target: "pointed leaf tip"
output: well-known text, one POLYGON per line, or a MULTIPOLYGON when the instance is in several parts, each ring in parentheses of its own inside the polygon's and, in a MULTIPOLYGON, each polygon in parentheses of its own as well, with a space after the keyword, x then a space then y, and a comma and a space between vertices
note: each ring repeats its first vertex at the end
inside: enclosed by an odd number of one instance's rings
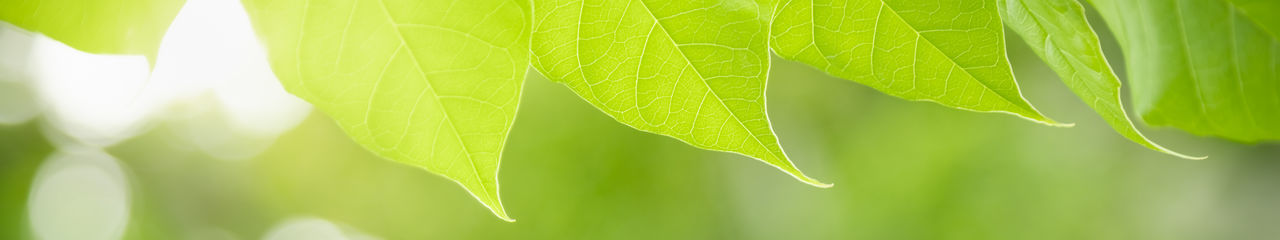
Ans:
POLYGON ((1208 158, 1208 156, 1202 156, 1196 157, 1184 155, 1176 153, 1169 153, 1179 157, 1190 160, 1204 160, 1208 158))
POLYGON ((1152 142, 1152 148, 1157 151, 1163 153, 1184 159, 1191 160, 1203 160, 1208 158, 1208 156, 1193 156, 1187 155, 1170 150, 1152 142))
POLYGON ((513 223, 517 221, 516 220, 507 216, 504 214, 499 214, 498 217, 504 221, 509 223, 513 223))
POLYGON ((1075 123, 1066 123, 1052 122, 1050 123, 1044 123, 1047 125, 1052 127, 1067 128, 1073 128, 1075 125, 1075 123))
MULTIPOLYGON (((1136 143, 1153 150, 1186 159, 1198 160, 1207 158, 1189 156, 1168 150, 1145 137, 1135 126, 1127 114, 1121 100, 1121 83, 1108 63, 1097 36, 1088 22, 1082 5, 1073 0, 999 0, 997 5, 1000 9, 1002 18, 1008 27, 1014 30, 1041 59, 1058 74, 1060 79, 1081 99, 1092 108, 1118 133, 1136 143)), ((1099 9, 1104 16, 1115 11, 1109 11, 1109 7, 1120 5, 1104 4, 1099 9)), ((1141 91, 1141 85, 1135 85, 1135 92, 1141 91)), ((1125 44, 1122 38, 1121 45, 1125 44)), ((1123 37, 1119 32, 1118 37, 1123 37)))
POLYGON ((804 182, 806 183, 813 186, 824 189, 833 187, 835 185, 832 183, 826 183, 820 182, 814 179, 809 179, 804 182))
POLYGON ((457 182, 501 219, 510 221, 499 200, 497 175, 500 157, 513 123, 529 62, 530 35, 528 31, 495 31, 506 29, 529 29, 532 9, 523 1, 476 1, 457 8, 454 0, 386 0, 378 1, 334 0, 321 5, 302 0, 244 0, 243 4, 260 38, 268 48, 269 59, 274 69, 284 88, 298 95, 335 120, 354 141, 379 156, 421 168, 457 182), (322 89, 343 89, 337 92, 322 89))
POLYGON ((889 95, 909 100, 933 102, 948 107, 977 112, 997 112, 1006 113, 1051 126, 1061 125, 1043 116, 1022 96, 1007 58, 1004 32, 997 9, 991 4, 964 4, 960 6, 936 9, 930 4, 898 4, 893 1, 857 1, 826 3, 795 0, 782 0, 777 2, 772 19, 769 43, 774 53, 785 59, 801 62, 824 71, 833 76, 857 82, 889 95), (938 16, 965 16, 966 21, 947 21, 931 22, 938 16), (864 9, 868 9, 870 14, 850 14, 844 9, 864 9), (867 23, 874 25, 858 31, 849 31, 847 26, 859 26, 867 23), (898 74, 902 69, 909 69, 917 74, 898 74), (876 47, 884 44, 909 47, 876 47), (968 29, 958 33, 954 29, 968 29))
POLYGON ((793 170, 789 171, 787 170, 783 170, 789 175, 798 180, 809 185, 820 188, 829 188, 835 185, 831 183, 825 183, 813 178, 807 176, 797 170, 793 170))
POLYGON ((736 153, 763 161, 808 184, 825 188, 831 185, 803 176, 784 155, 768 120, 765 108, 765 87, 771 62, 768 47, 768 19, 761 16, 771 16, 771 3, 744 1, 734 3, 759 6, 724 8, 720 1, 671 2, 676 4, 649 5, 660 1, 605 1, 598 4, 586 4, 573 0, 534 1, 533 66, 552 81, 562 83, 584 100, 619 122, 638 130, 673 137, 698 148, 736 153), (644 41, 598 41, 601 37, 617 39, 640 39, 644 41), (710 15, 707 9, 721 11, 710 15), (707 34, 723 37, 706 38, 707 34))
POLYGON ((506 222, 515 222, 516 220, 512 218, 506 213, 504 208, 499 201, 492 204, 483 200, 480 200, 483 206, 490 210, 495 216, 502 220, 506 222))

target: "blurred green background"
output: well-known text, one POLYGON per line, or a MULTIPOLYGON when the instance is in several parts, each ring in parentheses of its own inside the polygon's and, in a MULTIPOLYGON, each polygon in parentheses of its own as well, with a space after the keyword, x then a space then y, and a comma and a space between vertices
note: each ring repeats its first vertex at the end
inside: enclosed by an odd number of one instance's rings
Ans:
MULTIPOLYGON (((500 177, 503 200, 516 223, 499 220, 453 182, 413 167, 377 158, 350 141, 330 119, 317 112, 273 142, 237 142, 246 145, 270 144, 264 153, 246 161, 221 161, 178 139, 177 122, 162 123, 141 135, 107 149, 125 174, 129 195, 124 239, 317 239, 278 235, 292 226, 319 237, 328 228, 352 238, 409 239, 1170 239, 1276 239, 1280 234, 1280 146, 1273 144, 1249 145, 1190 135, 1174 129, 1145 129, 1152 139, 1181 152, 1211 157, 1201 161, 1184 160, 1151 151, 1120 137, 1078 99, 1014 36, 1009 36, 1010 58, 1025 96, 1052 118, 1078 124, 1073 128, 1046 127, 1008 115, 958 111, 930 103, 902 101, 846 80, 835 79, 805 65, 775 59, 767 92, 770 118, 782 143, 798 166, 812 176, 837 185, 827 190, 807 186, 763 163, 734 154, 700 150, 666 137, 635 131, 610 119, 563 87, 531 73, 520 110, 503 157, 500 177)), ((35 239, 28 208, 37 169, 59 149, 42 131, 41 120, 0 128, 0 239, 35 239)), ((1103 29, 1110 53, 1119 53, 1103 29)), ((1121 56, 1111 55, 1111 63, 1122 63, 1121 56)))

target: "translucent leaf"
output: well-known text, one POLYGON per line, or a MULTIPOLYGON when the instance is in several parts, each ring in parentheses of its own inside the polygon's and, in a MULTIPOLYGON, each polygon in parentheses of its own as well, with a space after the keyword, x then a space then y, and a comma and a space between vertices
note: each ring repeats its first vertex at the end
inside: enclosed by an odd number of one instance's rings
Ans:
POLYGON ((42 33, 81 51, 103 54, 133 54, 144 55, 153 61, 162 36, 184 1, 178 0, 0 0, 0 19, 30 31, 42 33))
POLYGON ((765 84, 770 62, 767 46, 770 4, 743 0, 699 0, 687 1, 665 0, 535 0, 533 45, 534 67, 551 80, 565 84, 585 100, 620 122, 639 130, 673 137, 700 148, 738 153, 764 161, 807 183, 818 186, 830 186, 806 176, 796 169, 783 151, 771 129, 765 110, 765 84))
POLYGON ((1004 33, 994 0, 952 0, 930 1, 906 0, 782 0, 777 5, 772 25, 772 49, 784 58, 809 64, 835 76, 864 84, 885 93, 905 99, 936 102, 945 106, 980 112, 1005 112, 1047 125, 1066 126, 1044 116, 1023 98, 1015 81, 1005 53, 1004 33))
POLYGON ((259 35, 267 43, 272 69, 288 91, 310 102, 330 116, 358 143, 382 157, 422 168, 458 182, 498 216, 510 221, 499 200, 497 177, 500 154, 515 116, 523 81, 528 68, 530 7, 526 1, 373 0, 249 0, 244 2, 259 35))

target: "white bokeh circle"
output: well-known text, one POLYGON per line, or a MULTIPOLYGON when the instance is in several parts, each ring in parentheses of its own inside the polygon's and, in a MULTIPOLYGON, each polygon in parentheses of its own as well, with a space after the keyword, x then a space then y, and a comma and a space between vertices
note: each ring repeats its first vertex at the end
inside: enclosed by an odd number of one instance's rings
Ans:
POLYGON ((347 227, 342 227, 334 223, 324 219, 312 217, 298 217, 283 221, 272 228, 268 233, 263 236, 262 240, 374 240, 381 239, 370 235, 362 233, 357 230, 347 227))
POLYGON ((28 219, 33 233, 38 239, 51 240, 112 240, 121 238, 129 221, 130 197, 128 180, 115 158, 98 150, 86 148, 63 148, 53 155, 42 164, 34 179, 28 201, 28 219))

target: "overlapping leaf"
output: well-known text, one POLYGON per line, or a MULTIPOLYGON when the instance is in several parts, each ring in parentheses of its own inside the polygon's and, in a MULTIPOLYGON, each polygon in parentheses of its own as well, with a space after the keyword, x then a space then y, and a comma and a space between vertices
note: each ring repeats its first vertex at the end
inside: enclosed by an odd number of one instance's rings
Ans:
POLYGON ((1193 158, 1169 150, 1150 141, 1137 130, 1126 114, 1120 99, 1120 82, 1113 72, 1103 54, 1098 38, 1085 18, 1083 7, 1074 0, 997 0, 1003 21, 1024 39, 1034 52, 1050 66, 1070 89, 1101 116, 1120 134, 1133 141, 1151 149, 1185 158, 1193 158))
POLYGON ((527 1, 510 0, 469 2, 440 0, 246 0, 246 4, 257 31, 269 48, 271 65, 287 90, 310 102, 334 119, 358 143, 381 156, 431 171, 458 182, 501 218, 509 220, 499 200, 497 177, 500 154, 514 118, 529 59, 529 31, 530 7, 527 1))
POLYGON ((770 61, 767 47, 770 4, 745 0, 535 0, 533 47, 535 68, 552 80, 565 84, 584 99, 620 122, 640 130, 670 136, 702 148, 739 153, 764 161, 809 184, 827 186, 801 173, 784 154, 770 126, 765 109, 765 83, 770 61))
POLYGON ((1280 139, 1280 85, 1280 34, 1280 19, 1274 10, 1280 9, 1280 0, 1091 0, 1116 35, 1124 51, 1136 111, 1151 125, 1172 126, 1200 135, 1214 135, 1245 142, 1280 139))
POLYGON ((952 0, 930 1, 904 0, 782 0, 776 5, 772 27, 772 48, 779 56, 814 66, 830 74, 866 85, 891 95, 912 100, 932 101, 947 106, 980 112, 1006 112, 1048 125, 1060 125, 1040 113, 1023 98, 1014 79, 1005 52, 1003 29, 994 0, 952 0))
POLYGON ((153 62, 160 41, 172 20, 185 1, 179 0, 42 0, 35 1, 22 0, 0 0, 0 20, 34 32, 39 32, 79 50, 93 53, 108 54, 134 54, 145 55, 153 62))

